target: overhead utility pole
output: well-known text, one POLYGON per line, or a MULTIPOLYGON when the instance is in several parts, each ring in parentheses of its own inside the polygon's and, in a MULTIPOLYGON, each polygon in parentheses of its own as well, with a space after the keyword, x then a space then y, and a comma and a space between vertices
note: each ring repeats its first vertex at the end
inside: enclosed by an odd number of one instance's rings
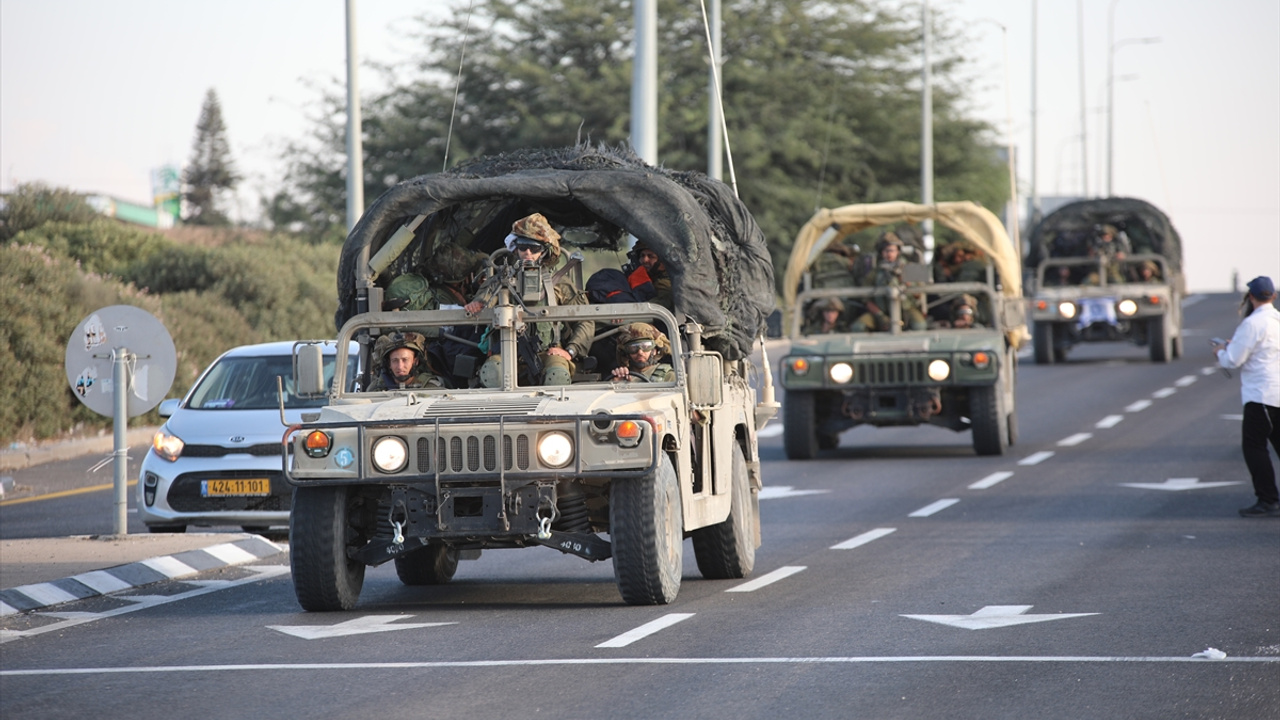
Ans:
POLYGON ((346 224, 348 232, 353 228, 364 211, 362 149, 362 125, 358 83, 358 63, 355 0, 346 0, 347 97, 347 116, 346 139, 347 163, 347 193, 346 224))

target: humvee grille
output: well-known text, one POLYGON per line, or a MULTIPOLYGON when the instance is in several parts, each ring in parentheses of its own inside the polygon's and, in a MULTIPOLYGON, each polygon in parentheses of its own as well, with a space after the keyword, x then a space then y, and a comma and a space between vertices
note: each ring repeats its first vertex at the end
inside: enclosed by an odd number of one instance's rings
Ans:
POLYGON ((901 385, 899 384, 929 382, 926 372, 926 364, 924 360, 865 360, 853 362, 854 375, 851 383, 863 385, 901 385))
POLYGON ((486 398, 483 402, 462 398, 442 398, 425 407, 420 417, 425 418, 442 417, 455 418, 500 415, 520 415, 533 413, 546 398, 534 397, 521 397, 519 398, 486 398))
MULTIPOLYGON (((439 437, 433 444, 430 438, 420 437, 416 442, 416 468, 419 473, 430 473, 435 466, 440 472, 465 473, 494 472, 499 469, 498 435, 446 437, 439 437), (431 451, 434 443, 435 453, 431 451)), ((530 469, 529 436, 522 434, 504 434, 501 439, 504 471, 530 469)))

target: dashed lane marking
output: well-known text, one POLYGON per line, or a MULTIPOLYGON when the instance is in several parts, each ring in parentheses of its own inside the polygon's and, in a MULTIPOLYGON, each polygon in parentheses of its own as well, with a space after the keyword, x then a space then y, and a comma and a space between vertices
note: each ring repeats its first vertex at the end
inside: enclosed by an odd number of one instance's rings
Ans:
POLYGON ((1177 387, 1184 388, 1196 382, 1198 378, 1192 375, 1188 375, 1180 378, 1173 383, 1177 387))
POLYGON ((1036 465, 1052 457, 1055 453, 1052 451, 1039 451, 1019 460, 1017 464, 1023 466, 1031 466, 1036 465))
POLYGON ((877 528, 832 546, 830 549, 836 550, 853 549, 895 532, 897 528, 877 528))
POLYGON ((1157 399, 1161 399, 1169 397, 1177 392, 1176 388, 1170 387, 1166 387, 1154 392, 1152 396, 1157 399))
POLYGON ((1125 419, 1123 415, 1109 415, 1096 423, 1095 427, 1101 429, 1108 429, 1113 427, 1125 419))
POLYGON ((1148 399, 1145 399, 1134 402, 1124 408, 1128 412, 1139 412, 1151 406, 1152 405, 1152 401, 1148 399))
POLYGON ((625 647, 639 640, 692 617, 695 613, 672 613, 644 625, 638 627, 595 646, 599 648, 614 648, 625 647))
POLYGON ((784 566, 767 574, 743 584, 728 589, 724 592, 752 592, 807 569, 807 566, 784 566))
POLYGON ((982 489, 987 489, 1015 475, 1012 471, 998 471, 968 486, 971 489, 979 490, 982 489))
POLYGON ((939 500, 915 511, 909 514, 908 517, 928 517, 956 504, 961 500, 948 498, 939 500))
POLYGON ((1093 437, 1092 433, 1083 432, 1074 434, 1057 442, 1057 445, 1063 447, 1070 447, 1078 445, 1093 437))

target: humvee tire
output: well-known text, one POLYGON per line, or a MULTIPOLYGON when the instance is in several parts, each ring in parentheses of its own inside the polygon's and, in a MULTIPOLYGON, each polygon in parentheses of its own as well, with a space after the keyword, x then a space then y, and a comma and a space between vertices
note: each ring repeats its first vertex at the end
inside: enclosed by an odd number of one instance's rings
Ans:
POLYGON ((408 586, 440 585, 449 582, 458 568, 459 556, 456 549, 442 543, 432 542, 425 546, 394 559, 396 573, 401 582, 408 586))
POLYGON ((999 386, 991 385, 971 388, 969 396, 970 414, 973 437, 973 447, 978 455, 1002 455, 1008 450, 1008 420, 1000 414, 999 386))
POLYGON ((755 528, 757 516, 755 503, 752 496, 746 462, 741 447, 734 442, 732 452, 732 504, 729 517, 720 523, 692 531, 693 547, 698 568, 705 579, 739 579, 747 576, 753 571, 755 555, 755 528))
POLYGON ((1173 355, 1172 338, 1166 330, 1165 325, 1165 318, 1161 316, 1148 320, 1148 338, 1150 358, 1153 362, 1168 363, 1173 355))
POLYGON ((791 391, 787 393, 783 406, 784 418, 784 448, 788 459, 795 460, 813 459, 818 451, 814 404, 815 400, 815 393, 791 391))
POLYGON ((349 488, 339 486, 297 487, 294 494, 292 518, 290 529, 290 558, 295 594, 301 606, 308 611, 350 610, 355 606, 362 588, 366 565, 347 558, 346 543, 349 488))
POLYGON ((660 454, 658 464, 650 474, 639 478, 614 480, 610 486, 610 534, 616 583, 623 600, 630 605, 668 604, 677 596, 681 582, 683 559, 683 532, 681 496, 676 474, 667 455, 660 454))
POLYGON ((1036 363, 1044 365, 1054 364, 1055 359, 1055 336, 1053 324, 1045 322, 1036 322, 1034 326, 1034 352, 1036 363))

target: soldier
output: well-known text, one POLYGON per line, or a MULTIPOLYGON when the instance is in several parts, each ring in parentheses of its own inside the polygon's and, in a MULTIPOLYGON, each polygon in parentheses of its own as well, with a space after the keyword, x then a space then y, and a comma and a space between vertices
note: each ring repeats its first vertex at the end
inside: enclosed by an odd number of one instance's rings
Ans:
MULTIPOLYGON (((879 260, 877 266, 863 277, 861 285, 880 288, 901 287, 902 262, 901 255, 902 242, 894 232, 888 231, 882 235, 876 246, 879 260)), ((889 331, 890 325, 888 293, 880 293, 867 301, 867 311, 854 320, 850 328, 851 332, 889 331)), ((902 293, 901 298, 901 311, 903 322, 912 330, 924 330, 928 325, 913 295, 902 293)))
POLYGON ((835 333, 841 333, 849 331, 842 320, 845 309, 843 302, 838 298, 832 297, 814 304, 810 309, 807 321, 801 333, 805 335, 835 333))
MULTIPOLYGON (((594 336, 594 321, 584 320, 569 323, 551 322, 532 323, 521 331, 518 343, 521 380, 528 384, 569 385, 576 369, 575 358, 587 356, 594 336)), ((567 305, 586 305, 588 301, 585 293, 567 282, 555 282, 552 271, 560 256, 559 235, 541 213, 535 213, 515 222, 505 242, 511 252, 509 269, 519 273, 537 273, 540 278, 537 300, 522 299, 526 306, 567 305)), ((481 285, 476 297, 463 308, 473 315, 496 302, 503 283, 511 280, 503 273, 497 273, 481 285)), ((500 356, 497 352, 496 339, 490 335, 488 352, 492 353, 480 371, 481 382, 488 388, 499 382, 500 356)))
POLYGON ((669 355, 671 350, 670 343, 663 333, 650 324, 639 322, 635 322, 622 327, 618 334, 618 367, 614 368, 611 374, 615 381, 634 381, 642 378, 650 382, 668 382, 674 380, 675 376, 673 366, 658 361, 669 355))
POLYGON ((1157 283, 1161 282, 1161 274, 1158 266, 1153 260, 1145 260, 1140 263, 1136 269, 1134 275, 1134 282, 1141 283, 1157 283))
POLYGON ((427 264, 432 290, 438 306, 444 309, 465 306, 475 293, 475 279, 482 269, 487 258, 485 254, 465 249, 457 245, 450 243, 436 248, 427 264))
MULTIPOLYGON (((1131 252, 1130 244, 1127 235, 1109 224, 1095 225, 1089 248, 1089 256, 1102 259, 1109 283, 1121 283, 1125 282, 1119 263, 1131 252)), ((1085 284, 1095 285, 1099 284, 1099 273, 1095 270, 1086 277, 1085 284)))
POLYGON ((950 327, 957 329, 978 328, 983 327, 982 323, 977 323, 975 314, 978 306, 977 300, 971 295, 965 294, 952 301, 950 327))
POLYGON ((443 382, 438 376, 422 369, 419 365, 425 354, 426 338, 421 333, 396 331, 379 337, 375 344, 373 355, 379 361, 375 368, 376 376, 369 388, 370 392, 392 389, 443 387, 443 382))
POLYGON ((966 242, 958 247, 955 253, 955 264, 951 277, 952 282, 986 282, 986 270, 985 253, 966 242))
POLYGON ((649 295, 649 301, 663 306, 670 310, 674 310, 672 284, 664 263, 645 241, 637 240, 628 254, 629 262, 623 267, 623 272, 627 274, 629 283, 632 289, 642 296, 649 295), (649 282, 652 287, 652 295, 644 285, 649 282))

